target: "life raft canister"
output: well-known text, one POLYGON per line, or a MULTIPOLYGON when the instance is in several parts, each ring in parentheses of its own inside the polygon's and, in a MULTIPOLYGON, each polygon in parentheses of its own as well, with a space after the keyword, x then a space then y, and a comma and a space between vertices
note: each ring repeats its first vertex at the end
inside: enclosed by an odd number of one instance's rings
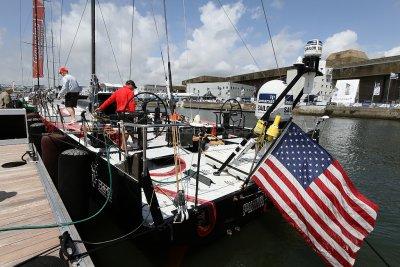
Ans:
POLYGON ((196 231, 198 236, 203 238, 207 236, 212 232, 215 227, 217 218, 217 211, 214 203, 212 202, 206 202, 202 205, 204 206, 203 210, 202 208, 198 217, 199 219, 196 231))

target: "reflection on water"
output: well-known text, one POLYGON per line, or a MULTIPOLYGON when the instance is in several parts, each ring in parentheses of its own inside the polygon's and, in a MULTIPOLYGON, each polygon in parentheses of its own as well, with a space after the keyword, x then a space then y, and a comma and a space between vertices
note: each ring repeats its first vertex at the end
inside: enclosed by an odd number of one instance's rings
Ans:
MULTIPOLYGON (((343 166, 359 190, 369 198, 378 204, 380 208, 376 227, 368 239, 393 267, 400 264, 400 195, 398 191, 400 187, 400 122, 377 120, 332 118, 327 121, 321 133, 320 142, 343 166)), ((194 248, 189 248, 178 254, 169 253, 167 247, 165 258, 183 257, 181 266, 323 266, 323 262, 305 243, 291 227, 287 225, 276 211, 272 209, 259 219, 253 221, 231 236, 225 236, 208 245, 194 248)), ((101 254, 104 260, 114 258, 113 253, 117 253, 121 260, 117 266, 130 266, 134 263, 141 266, 166 265, 162 256, 157 261, 153 256, 140 252, 134 245, 122 244, 118 249, 112 248, 108 253, 105 249, 101 254)), ((382 262, 365 243, 358 254, 356 266, 382 266, 382 262)), ((312 128, 315 122, 315 117, 296 117, 294 121, 304 128, 312 128)), ((192 116, 200 114, 203 119, 214 121, 215 117, 211 111, 203 110, 194 110, 192 116)), ((246 113, 246 126, 253 126, 256 120, 252 113, 246 113)), ((190 117, 190 111, 186 109, 179 112, 190 117)), ((110 260, 104 266, 117 262, 110 260)))

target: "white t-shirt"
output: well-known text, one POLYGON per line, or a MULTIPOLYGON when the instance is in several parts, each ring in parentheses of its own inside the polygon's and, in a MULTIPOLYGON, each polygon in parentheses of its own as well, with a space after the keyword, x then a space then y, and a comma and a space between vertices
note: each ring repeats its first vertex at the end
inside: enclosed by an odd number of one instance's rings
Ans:
POLYGON ((59 93, 60 96, 62 96, 68 93, 69 92, 75 92, 80 93, 82 89, 81 88, 76 80, 72 75, 66 74, 62 79, 62 88, 60 92, 59 93))

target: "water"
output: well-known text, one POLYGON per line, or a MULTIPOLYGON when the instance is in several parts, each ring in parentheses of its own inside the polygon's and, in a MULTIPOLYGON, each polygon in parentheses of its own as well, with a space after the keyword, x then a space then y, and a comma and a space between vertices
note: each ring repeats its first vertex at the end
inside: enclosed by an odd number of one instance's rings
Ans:
MULTIPOLYGON (((332 118, 327 121, 321 133, 320 142, 343 166, 348 173, 357 188, 370 199, 380 206, 376 228, 367 239, 383 256, 392 266, 400 265, 400 195, 398 191, 400 187, 400 122, 392 121, 342 118, 332 118)), ((322 260, 317 256, 292 227, 285 223, 277 211, 273 209, 263 216, 244 226, 239 232, 235 232, 232 236, 225 236, 212 243, 202 247, 188 248, 180 252, 171 252, 166 248, 164 253, 156 257, 150 253, 143 253, 130 243, 125 242, 117 247, 103 250, 100 256, 101 266, 107 266, 111 264, 120 266, 136 264, 142 266, 175 266, 177 261, 182 266, 324 266, 322 260), (174 263, 166 263, 170 258, 175 258, 174 263)), ((381 261, 368 246, 365 242, 357 257, 355 266, 383 266, 381 261)), ((295 121, 303 128, 311 128, 314 123, 315 117, 296 117, 295 121)), ((211 111, 199 110, 201 117, 213 121, 215 117, 211 111)), ((246 126, 254 125, 255 119, 251 113, 246 113, 246 126)), ((190 117, 190 111, 186 110, 181 111, 190 117)), ((101 236, 109 237, 106 230, 101 236)), ((198 114, 196 109, 192 114, 198 114)))

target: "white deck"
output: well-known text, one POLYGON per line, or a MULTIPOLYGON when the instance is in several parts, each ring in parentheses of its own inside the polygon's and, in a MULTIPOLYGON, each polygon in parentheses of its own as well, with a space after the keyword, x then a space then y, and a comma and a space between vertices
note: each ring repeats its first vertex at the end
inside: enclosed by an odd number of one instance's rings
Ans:
MULTIPOLYGON (((212 146, 201 156, 200 167, 200 174, 212 180, 213 183, 209 186, 199 181, 198 203, 201 204, 217 199, 241 189, 244 180, 250 171, 255 154, 254 149, 250 149, 240 160, 230 164, 226 171, 222 172, 220 176, 212 175, 221 164, 209 158, 210 157, 217 159, 222 162, 233 152, 237 145, 236 144, 212 146)), ((188 209, 194 204, 196 182, 195 178, 191 178, 183 172, 190 170, 196 173, 197 167, 197 162, 198 154, 180 148, 178 154, 185 166, 176 178, 174 171, 174 166, 167 166, 155 169, 151 169, 150 173, 163 217, 168 218, 173 216, 173 212, 176 208, 172 201, 176 195, 177 189, 183 189, 185 193, 188 209), (157 175, 157 173, 166 173, 169 175, 157 175), (176 179, 180 182, 176 183, 176 179)), ((173 148, 166 147, 165 134, 148 142, 147 159, 161 158, 169 155, 173 155, 173 148)), ((62 125, 58 123, 56 126, 62 131, 77 142, 85 144, 83 137, 79 137, 76 133, 80 132, 81 123, 76 123, 72 125, 62 125)), ((112 153, 110 156, 110 163, 116 166, 121 166, 125 158, 123 154, 120 162, 118 153, 112 153)), ((65 115, 64 119, 67 123, 70 119, 62 105, 60 105, 61 111, 65 115)), ((86 148, 95 153, 100 151, 87 143, 86 148)), ((76 120, 79 121, 82 109, 76 108, 76 120)), ((147 215, 148 209, 144 208, 144 218, 150 218, 149 224, 152 217, 147 215)), ((88 120, 93 118, 89 112, 85 112, 88 120)), ((240 143, 242 138, 235 138, 233 143, 240 143)), ((142 196, 143 202, 147 204, 143 191, 142 196)), ((49 109, 53 116, 56 109, 49 109)), ((115 147, 110 151, 118 151, 115 147)), ((136 153, 134 152, 127 152, 130 154, 136 153)))

